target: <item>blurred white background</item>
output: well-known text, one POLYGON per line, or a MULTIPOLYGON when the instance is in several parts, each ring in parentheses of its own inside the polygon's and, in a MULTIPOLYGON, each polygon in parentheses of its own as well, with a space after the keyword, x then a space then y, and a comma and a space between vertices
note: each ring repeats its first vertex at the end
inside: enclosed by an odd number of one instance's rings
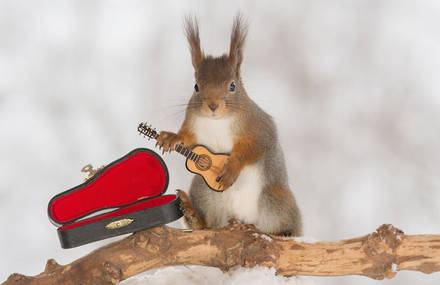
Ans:
MULTIPOLYGON (((275 119, 286 156, 291 184, 303 213, 306 235, 321 240, 350 238, 370 233, 383 223, 391 223, 409 234, 440 234, 440 99, 438 78, 440 74, 440 1, 309 0, 295 1, 144 1, 42 1, 0 0, 0 283, 13 271, 31 275, 41 272, 48 258, 54 258, 61 264, 67 263, 110 241, 104 241, 69 250, 61 250, 54 226, 49 223, 46 213, 47 202, 56 194, 80 183, 85 175, 79 171, 87 163, 98 165, 109 163, 137 147, 154 147, 154 141, 147 142, 136 134, 137 123, 147 120, 160 129, 177 131, 183 119, 185 104, 191 95, 194 82, 188 46, 183 35, 182 21, 185 13, 193 13, 199 16, 203 49, 210 54, 219 55, 228 50, 230 30, 235 13, 241 10, 249 20, 250 26, 243 67, 243 79, 250 96, 275 119)), ((165 155, 171 177, 169 192, 177 188, 188 189, 191 176, 185 169, 180 155, 165 155)), ((439 284, 440 276, 400 271, 394 279, 379 282, 383 284, 439 284)), ((380 284, 375 280, 355 277, 314 278, 316 284, 380 284)))

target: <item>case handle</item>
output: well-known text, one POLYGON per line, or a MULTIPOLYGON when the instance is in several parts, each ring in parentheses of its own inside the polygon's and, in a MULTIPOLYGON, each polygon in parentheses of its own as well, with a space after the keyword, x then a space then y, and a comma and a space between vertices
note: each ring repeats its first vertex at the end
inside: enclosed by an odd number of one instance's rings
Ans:
POLYGON ((135 220, 132 219, 120 219, 122 220, 115 221, 108 224, 104 227, 108 230, 118 229, 126 226, 130 224, 135 220))
POLYGON ((84 182, 88 181, 91 178, 98 172, 104 168, 106 166, 104 165, 96 169, 93 168, 92 164, 88 164, 82 168, 81 171, 81 172, 88 173, 88 175, 84 180, 84 182))

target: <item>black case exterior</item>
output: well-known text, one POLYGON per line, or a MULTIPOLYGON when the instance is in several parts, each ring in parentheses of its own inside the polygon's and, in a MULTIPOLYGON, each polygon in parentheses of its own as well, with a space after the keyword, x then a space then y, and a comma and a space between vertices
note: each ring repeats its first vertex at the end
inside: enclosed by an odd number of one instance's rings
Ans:
POLYGON ((90 223, 67 230, 62 230, 58 229, 58 235, 61 243, 61 247, 66 249, 79 246, 96 241, 124 234, 135 232, 169 223, 178 219, 183 215, 180 209, 180 198, 176 196, 175 200, 169 203, 135 212, 90 223), (106 225, 123 219, 133 219, 132 223, 123 227, 115 229, 107 229, 106 225))
MULTIPOLYGON (((118 210, 131 205, 160 197, 166 191, 169 180, 169 174, 165 163, 159 155, 150 149, 143 148, 139 148, 132 151, 123 157, 111 163, 101 170, 87 181, 75 187, 61 193, 53 197, 50 201, 48 207, 48 213, 50 221, 55 225, 61 227, 57 229, 58 235, 62 248, 72 248, 96 241, 124 234, 135 232, 169 223, 178 219, 183 216, 180 206, 180 198, 175 195, 175 199, 168 203, 153 207, 144 209, 137 211, 96 221, 88 223, 68 229, 62 229, 63 226, 75 223, 81 220, 83 216, 77 217, 76 219, 63 223, 57 221, 51 216, 50 209, 52 202, 58 198, 73 192, 87 185, 103 174, 108 169, 136 153, 141 152, 145 152, 153 155, 161 164, 165 173, 166 181, 164 188, 159 192, 157 196, 137 201, 136 202, 117 207, 118 210), (110 228, 106 227, 111 223, 123 220, 128 219, 132 220, 130 224, 116 228, 110 228)), ((100 209, 95 212, 97 212, 104 209, 100 209)))

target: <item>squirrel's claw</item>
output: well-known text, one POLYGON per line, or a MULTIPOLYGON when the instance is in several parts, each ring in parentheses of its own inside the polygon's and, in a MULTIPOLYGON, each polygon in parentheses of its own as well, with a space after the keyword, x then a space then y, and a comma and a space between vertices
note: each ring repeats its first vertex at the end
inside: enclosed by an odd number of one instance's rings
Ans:
POLYGON ((222 176, 218 176, 216 179, 216 183, 217 182, 219 183, 218 187, 220 191, 221 190, 224 188, 222 176))
POLYGON ((239 171, 235 165, 230 162, 228 162, 220 173, 216 180, 219 184, 219 190, 225 190, 229 188, 235 182, 239 175, 239 171))
POLYGON ((162 148, 163 148, 163 152, 170 152, 175 149, 176 144, 181 142, 183 141, 181 137, 177 134, 171 132, 167 132, 163 131, 164 132, 161 132, 157 139, 161 149, 162 148))

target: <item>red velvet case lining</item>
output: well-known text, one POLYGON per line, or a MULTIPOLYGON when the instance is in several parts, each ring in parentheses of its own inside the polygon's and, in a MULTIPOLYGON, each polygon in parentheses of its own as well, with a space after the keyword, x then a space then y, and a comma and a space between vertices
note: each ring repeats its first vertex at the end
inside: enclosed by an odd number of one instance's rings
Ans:
MULTIPOLYGON (((139 200, 160 195, 166 190, 167 182, 167 175, 161 163, 153 154, 145 152, 139 152, 131 155, 124 160, 118 162, 104 171, 104 173, 88 182, 86 186, 79 186, 53 200, 50 207, 50 214, 53 220, 58 223, 63 224, 77 219, 95 211, 107 208, 119 207, 133 203, 139 200)), ((175 199, 176 195, 167 195, 135 204, 116 211, 64 226, 60 229, 66 229, 74 227, 94 221, 120 215, 145 208, 152 207, 167 203, 175 199)))
POLYGON ((102 215, 97 216, 92 218, 67 225, 63 226, 58 230, 66 230, 77 227, 82 225, 101 220, 109 218, 127 214, 133 212, 139 211, 145 209, 156 207, 161 205, 166 204, 176 199, 176 195, 164 195, 166 196, 161 196, 157 198, 152 199, 137 203, 133 205, 125 207, 119 210, 102 215))

